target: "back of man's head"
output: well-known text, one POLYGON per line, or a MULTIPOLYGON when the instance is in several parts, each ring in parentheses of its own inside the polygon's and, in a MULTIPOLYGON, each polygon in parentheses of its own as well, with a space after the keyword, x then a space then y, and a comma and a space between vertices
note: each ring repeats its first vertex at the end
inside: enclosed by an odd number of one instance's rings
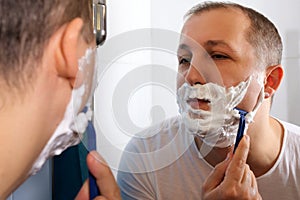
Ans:
POLYGON ((258 59, 258 64, 263 68, 270 66, 281 64, 282 54, 282 41, 277 29, 273 23, 268 19, 260 13, 250 8, 237 4, 233 3, 221 2, 205 2, 197 5, 192 8, 187 12, 186 17, 193 15, 197 15, 211 10, 218 9, 236 9, 241 10, 243 14, 249 18, 250 22, 250 26, 245 34, 247 41, 254 47, 256 51, 256 55, 258 59))
POLYGON ((77 17, 82 18, 85 24, 82 30, 83 37, 88 42, 93 39, 91 21, 91 1, 79 0, 74 1, 70 0, 0 0, 0 84, 5 84, 10 88, 21 88, 34 78, 36 69, 44 53, 43 49, 48 42, 51 35, 63 25, 68 22, 77 17))

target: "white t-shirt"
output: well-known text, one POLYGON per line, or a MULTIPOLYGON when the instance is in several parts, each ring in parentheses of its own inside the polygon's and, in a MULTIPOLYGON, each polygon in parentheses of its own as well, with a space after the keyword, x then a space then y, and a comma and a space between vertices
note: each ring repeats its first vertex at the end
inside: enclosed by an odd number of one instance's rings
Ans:
MULTIPOLYGON (((199 156, 199 152, 194 142, 193 136, 186 134, 185 129, 181 122, 180 118, 173 118, 145 131, 137 137, 133 138, 127 146, 123 154, 117 178, 121 191, 123 199, 136 199, 140 200, 153 199, 160 199, 164 200, 171 199, 201 199, 201 187, 204 181, 214 168, 199 156)), ((300 199, 300 127, 285 122, 281 122, 284 128, 284 136, 282 148, 278 159, 272 168, 265 174, 257 178, 258 187, 261 195, 264 200, 291 200, 300 199)))

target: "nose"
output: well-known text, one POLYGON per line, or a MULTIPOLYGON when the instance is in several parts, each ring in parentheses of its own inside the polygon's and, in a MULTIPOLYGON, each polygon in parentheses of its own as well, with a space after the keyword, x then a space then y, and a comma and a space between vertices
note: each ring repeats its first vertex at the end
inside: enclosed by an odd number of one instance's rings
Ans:
POLYGON ((192 86, 198 84, 204 84, 206 83, 205 79, 198 68, 192 65, 191 64, 185 76, 185 81, 191 85, 192 86))

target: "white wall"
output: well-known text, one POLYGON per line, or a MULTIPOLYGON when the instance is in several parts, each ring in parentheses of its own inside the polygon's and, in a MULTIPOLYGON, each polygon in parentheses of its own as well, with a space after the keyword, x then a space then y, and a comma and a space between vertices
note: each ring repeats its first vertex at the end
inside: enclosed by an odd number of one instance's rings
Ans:
MULTIPOLYGON (((95 104, 95 122, 98 134, 98 149, 107 160, 112 168, 117 168, 119 159, 123 148, 134 133, 164 118, 178 114, 175 98, 175 73, 177 68, 176 53, 176 41, 183 23, 183 17, 187 10, 200 1, 196 0, 129 0, 125 1, 119 0, 109 0, 108 5, 108 38, 105 46, 100 49, 99 58, 100 66, 100 81, 96 91, 95 104), (151 71, 147 70, 146 65, 159 66, 151 71), (152 31, 140 31, 144 28, 152 28, 152 31), (170 82, 174 84, 166 83, 165 78, 170 82), (165 33, 171 37, 165 37, 165 33), (174 40, 173 44, 169 43, 174 40)), ((300 69, 299 65, 300 57, 300 26, 297 22, 300 18, 300 1, 296 0, 279 1, 263 0, 248 0, 233 1, 256 9, 273 21, 279 30, 284 42, 284 53, 283 60, 286 76, 275 98, 272 110, 274 116, 300 125, 300 118, 298 118, 300 97, 300 69)))

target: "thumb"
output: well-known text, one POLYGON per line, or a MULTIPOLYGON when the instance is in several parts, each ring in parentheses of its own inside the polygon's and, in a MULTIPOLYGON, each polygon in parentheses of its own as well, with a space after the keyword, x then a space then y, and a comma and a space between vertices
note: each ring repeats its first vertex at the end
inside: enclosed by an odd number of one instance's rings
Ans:
POLYGON ((88 154, 87 159, 87 163, 89 170, 95 178, 99 189, 101 193, 101 196, 103 196, 109 199, 121 199, 120 196, 120 192, 114 177, 110 169, 107 164, 104 160, 96 151, 93 151, 88 154))

